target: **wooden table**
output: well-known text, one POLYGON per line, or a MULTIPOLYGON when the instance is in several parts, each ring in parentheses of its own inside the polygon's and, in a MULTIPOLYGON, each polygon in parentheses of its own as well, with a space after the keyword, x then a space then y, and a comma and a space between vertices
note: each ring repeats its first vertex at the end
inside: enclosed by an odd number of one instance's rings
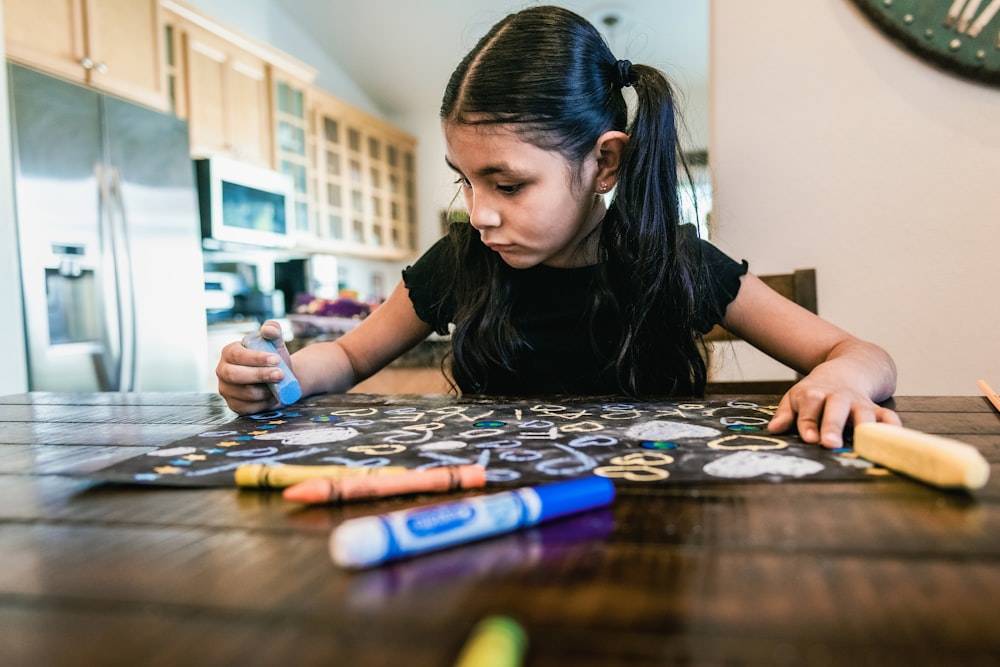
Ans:
POLYGON ((234 417, 216 395, 26 394, 0 398, 0 665, 450 665, 477 620, 499 612, 519 619, 530 637, 526 666, 707 665, 1000 665, 1000 417, 982 397, 899 397, 894 404, 907 426, 976 444, 993 465, 993 480, 975 495, 945 493, 896 476, 867 482, 722 483, 621 488, 612 508, 575 525, 559 522, 369 571, 347 572, 333 566, 327 553, 329 531, 345 518, 413 505, 414 498, 343 507, 300 508, 283 502, 278 494, 220 489, 174 489, 103 485, 54 473, 70 463, 98 467, 222 424, 234 417))

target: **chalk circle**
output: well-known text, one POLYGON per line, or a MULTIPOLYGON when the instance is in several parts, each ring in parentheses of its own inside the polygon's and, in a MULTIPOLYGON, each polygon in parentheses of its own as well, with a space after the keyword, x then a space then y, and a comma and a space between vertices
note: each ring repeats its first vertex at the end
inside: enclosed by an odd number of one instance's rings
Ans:
POLYGON ((599 476, 615 479, 622 479, 627 481, 644 482, 658 481, 669 477, 669 471, 665 469, 651 466, 635 465, 610 465, 608 466, 601 466, 594 469, 593 473, 599 476))
POLYGON ((433 442, 419 446, 417 449, 423 451, 444 451, 462 449, 467 447, 468 443, 462 441, 452 440, 442 440, 444 441, 433 442))
POLYGON ((506 482, 515 481, 521 477, 521 473, 515 470, 491 467, 486 469, 486 478, 487 482, 506 482))
POLYGON ((824 469, 824 465, 820 462, 795 456, 753 451, 739 451, 711 461, 703 467, 704 472, 715 477, 731 479, 744 479, 767 475, 777 475, 800 478, 818 473, 824 469))
POLYGON ((631 465, 647 466, 650 465, 654 466, 667 465, 674 462, 675 459, 671 456, 660 452, 647 452, 645 453, 637 452, 627 454, 611 458, 608 462, 614 465, 626 466, 631 465))
POLYGON ((403 452, 407 450, 406 446, 395 444, 376 444, 358 445, 346 448, 348 452, 359 453, 375 456, 381 456, 395 454, 403 452))
POLYGON ((639 441, 667 441, 685 438, 707 438, 717 436, 721 433, 718 429, 685 422, 678 422, 662 420, 653 420, 630 426, 625 432, 625 436, 639 441))
POLYGON ((200 433, 198 437, 209 438, 222 437, 226 437, 238 434, 238 431, 232 430, 227 431, 212 431, 200 433))
POLYGON ((170 458, 194 453, 198 450, 193 447, 177 447, 173 448, 153 451, 146 454, 147 456, 162 457, 170 457, 170 458))
POLYGON ((533 450, 507 450, 499 453, 498 458, 505 461, 512 462, 525 462, 537 460, 543 457, 540 452, 533 450))
POLYGON ((356 429, 348 427, 322 428, 318 427, 268 433, 254 437, 258 440, 280 440, 282 444, 304 446, 343 441, 357 436, 359 433, 356 429))
POLYGON ((249 415, 249 418, 255 420, 268 420, 275 419, 284 415, 283 411, 271 411, 269 412, 260 413, 249 415))
POLYGON ((716 439, 707 443, 708 448, 723 450, 747 450, 751 451, 764 450, 783 449, 788 447, 788 443, 779 439, 771 437, 752 435, 738 434, 740 435, 731 435, 716 439))

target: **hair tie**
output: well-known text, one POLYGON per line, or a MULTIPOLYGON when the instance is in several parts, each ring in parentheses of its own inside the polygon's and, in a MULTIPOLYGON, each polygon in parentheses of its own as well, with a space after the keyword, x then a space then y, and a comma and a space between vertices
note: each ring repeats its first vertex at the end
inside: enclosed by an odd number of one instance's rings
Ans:
POLYGON ((628 60, 618 60, 616 64, 616 83, 619 88, 629 87, 633 85, 634 81, 632 71, 631 72, 632 63, 628 60))

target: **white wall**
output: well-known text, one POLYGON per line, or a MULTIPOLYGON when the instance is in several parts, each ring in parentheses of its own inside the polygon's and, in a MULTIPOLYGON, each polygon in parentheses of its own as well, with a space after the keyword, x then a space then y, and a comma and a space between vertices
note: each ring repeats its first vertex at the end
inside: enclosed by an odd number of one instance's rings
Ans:
POLYGON ((769 0, 766 12, 746 0, 713 0, 711 22, 712 109, 710 151, 715 181, 715 242, 735 256, 749 259, 753 272, 783 272, 799 267, 817 267, 820 315, 887 348, 899 365, 898 394, 977 394, 976 379, 1000 380, 1000 89, 963 80, 932 68, 887 40, 846 0, 769 0))
MULTIPOLYGON (((0 159, 0 311, 3 315, 3 322, 0 326, 0 348, 6 351, 0 375, 0 395, 27 391, 27 368, 20 283, 20 274, 14 205, 12 163, 9 159, 0 159)), ((11 156, 7 91, 7 69, 0 67, 0 156, 11 156)), ((3 35, 3 21, 2 2, 0 2, 0 62, 6 62, 3 35)))

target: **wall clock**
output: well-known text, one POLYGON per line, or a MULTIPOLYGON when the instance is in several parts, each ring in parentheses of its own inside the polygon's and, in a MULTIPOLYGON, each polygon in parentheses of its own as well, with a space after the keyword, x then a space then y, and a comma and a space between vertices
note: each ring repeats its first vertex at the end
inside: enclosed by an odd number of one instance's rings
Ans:
POLYGON ((967 78, 1000 86, 1000 0, 852 0, 881 31, 920 58, 946 70, 967 78))

